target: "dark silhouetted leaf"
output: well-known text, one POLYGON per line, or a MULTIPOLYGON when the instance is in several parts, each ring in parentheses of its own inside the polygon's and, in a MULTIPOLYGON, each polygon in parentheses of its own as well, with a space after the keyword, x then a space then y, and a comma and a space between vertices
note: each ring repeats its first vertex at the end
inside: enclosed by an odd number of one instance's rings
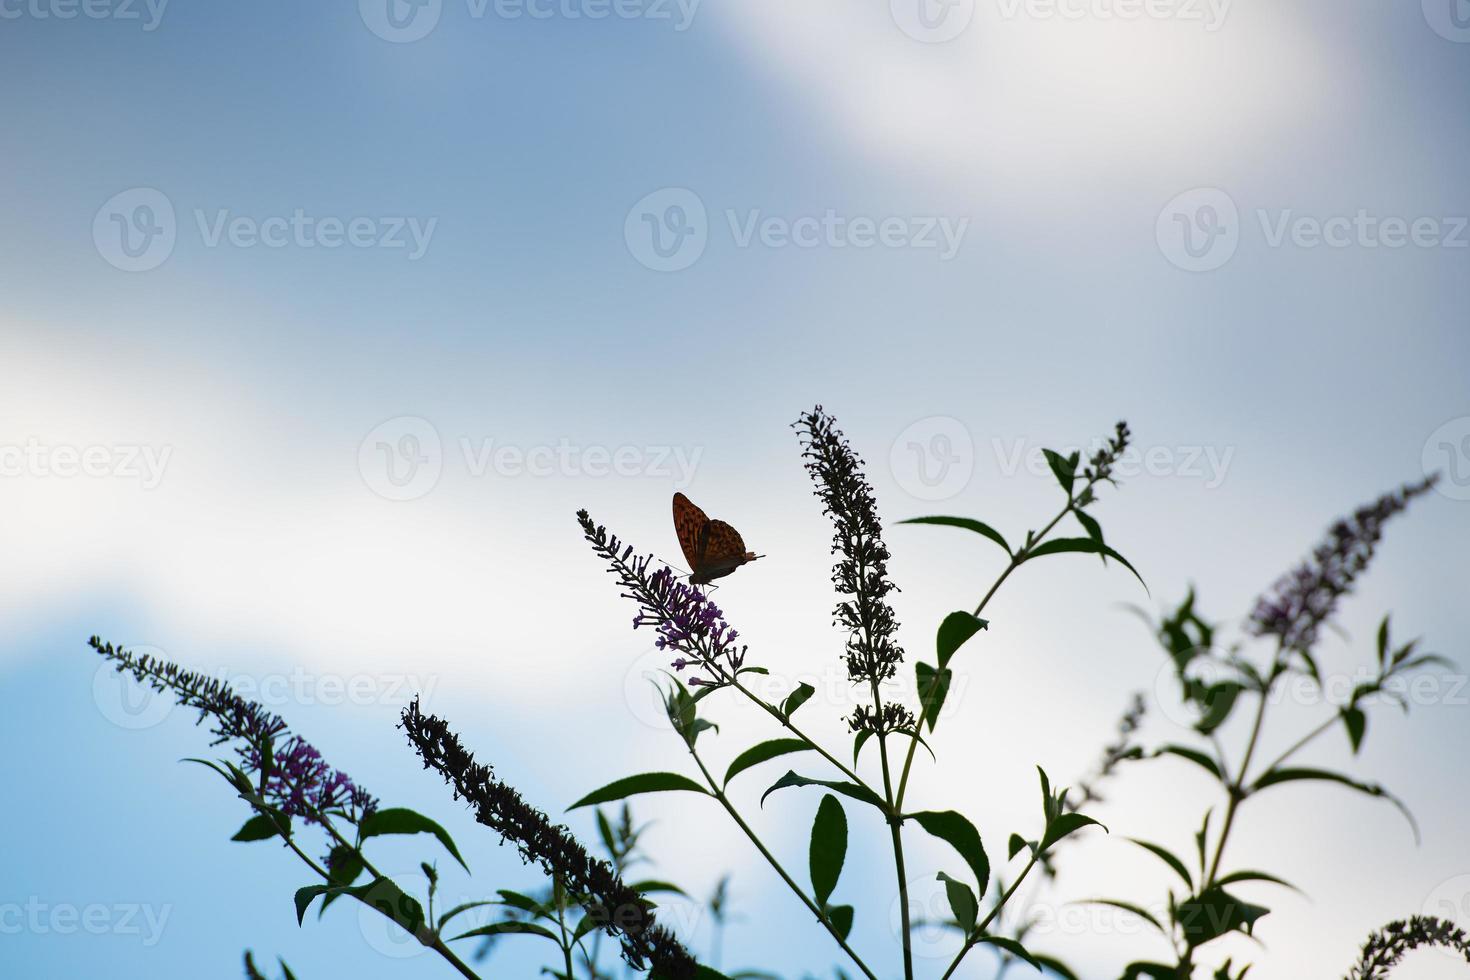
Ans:
POLYGON ((765 741, 741 753, 730 765, 724 778, 727 785, 735 775, 761 763, 788 754, 810 750, 811 746, 801 739, 783 738, 765 741))
POLYGON ((613 801, 640 794, 674 791, 688 791, 708 795, 708 791, 689 778, 675 773, 656 772, 637 775, 617 780, 586 796, 572 805, 569 810, 613 801))
POLYGON ((982 535, 1002 547, 1006 552, 1008 556, 1012 555, 1012 551, 1002 535, 990 526, 979 521, 966 518, 939 516, 906 519, 899 524, 915 524, 924 525, 947 526, 969 530, 982 535))
POLYGON ((843 808, 835 796, 828 794, 821 799, 813 824, 809 849, 809 869, 816 905, 825 906, 839 879, 845 860, 848 841, 848 826, 843 808))

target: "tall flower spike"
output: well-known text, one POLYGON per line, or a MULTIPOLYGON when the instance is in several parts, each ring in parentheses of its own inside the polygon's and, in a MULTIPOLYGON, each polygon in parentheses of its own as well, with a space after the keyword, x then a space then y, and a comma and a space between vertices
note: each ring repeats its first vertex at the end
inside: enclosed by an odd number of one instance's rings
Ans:
POLYGON ((703 592, 679 580, 667 566, 650 573, 653 556, 634 556, 632 547, 626 545, 600 525, 595 525, 586 510, 579 510, 577 516, 585 536, 597 554, 609 563, 609 572, 617 577, 624 596, 638 603, 640 610, 633 620, 634 629, 652 625, 657 632, 656 646, 662 650, 672 650, 682 655, 671 662, 678 671, 690 666, 702 668, 714 675, 714 679, 696 677, 690 680, 691 686, 716 686, 729 682, 742 667, 747 647, 735 643, 739 635, 724 619, 722 611, 703 592))
POLYGON ((802 456, 816 487, 815 493, 834 525, 832 553, 840 556, 833 569, 832 580, 839 594, 851 597, 838 602, 834 620, 849 632, 845 655, 851 682, 882 682, 894 676, 904 651, 891 639, 899 624, 886 596, 897 588, 888 578, 887 565, 889 553, 882 540, 874 493, 862 470, 862 461, 819 404, 794 424, 802 444, 802 456))
POLYGON ((1411 951, 1426 947, 1438 947, 1457 953, 1470 963, 1470 937, 1452 922, 1428 917, 1417 916, 1405 921, 1393 922, 1370 937, 1363 947, 1360 960, 1346 980, 1386 980, 1391 970, 1411 951))
POLYGON ((1327 535, 1314 550, 1311 558, 1278 581, 1271 592, 1259 599, 1250 618, 1249 629, 1256 636, 1276 636, 1283 651, 1307 654, 1315 644, 1322 624, 1331 616, 1340 597, 1350 591, 1356 578, 1365 571, 1373 556, 1385 522, 1434 485, 1437 475, 1420 482, 1405 485, 1333 524, 1327 535))
POLYGON ((514 788, 498 780, 489 766, 479 764, 442 719, 421 713, 417 698, 403 712, 400 724, 427 767, 436 770, 453 788, 455 799, 464 798, 474 809, 477 821, 516 845, 524 861, 537 863, 545 873, 560 880, 570 894, 575 895, 602 929, 621 942, 625 959, 637 970, 651 964, 656 975, 673 980, 685 980, 695 975, 696 962, 673 936, 656 923, 651 903, 622 880, 607 862, 593 858, 564 826, 552 824, 548 816, 527 803, 514 788))
POLYGON ((302 816, 309 822, 317 822, 317 814, 336 812, 355 822, 378 807, 378 802, 344 773, 328 765, 317 750, 298 735, 289 732, 286 722, 260 705, 237 695, 227 683, 182 668, 171 662, 147 655, 138 655, 93 636, 88 643, 95 652, 116 664, 117 671, 131 673, 138 682, 147 684, 159 693, 170 692, 179 704, 199 711, 197 725, 209 720, 215 746, 232 741, 243 771, 259 784, 265 801, 288 816, 302 816))

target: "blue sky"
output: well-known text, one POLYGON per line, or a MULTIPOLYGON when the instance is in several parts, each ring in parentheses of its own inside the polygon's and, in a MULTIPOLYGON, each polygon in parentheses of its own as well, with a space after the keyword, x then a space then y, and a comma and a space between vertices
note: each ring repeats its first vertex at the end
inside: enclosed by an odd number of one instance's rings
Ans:
MULTIPOLYGON (((1193 581, 1213 617, 1236 622, 1337 514, 1435 466, 1450 479, 1398 523, 1328 646, 1339 677, 1364 660, 1379 615, 1465 664, 1464 536, 1470 529, 1470 366, 1466 91, 1470 46, 1449 2, 1161 3, 1165 16, 1124 18, 1106 1, 962 3, 925 22, 905 2, 635 4, 596 20, 592 0, 533 8, 444 0, 423 38, 396 36, 373 4, 97 4, 71 19, 62 0, 0 2, 0 79, 6 87, 0 239, 0 521, 3 784, 13 787, 0 906, 107 910, 101 936, 42 917, 0 935, 0 972, 30 977, 231 975, 242 948, 286 957, 304 980, 351 968, 363 977, 444 976, 441 963, 386 955, 345 907, 298 930, 289 897, 307 879, 283 852, 225 842, 245 816, 206 772, 174 763, 206 747, 181 711, 137 730, 83 645, 93 632, 256 687, 269 705, 386 801, 415 804, 452 828, 477 875, 456 891, 534 882, 417 764, 393 725, 405 691, 417 688, 502 775, 551 812, 626 770, 687 766, 671 735, 650 724, 640 679, 658 660, 582 544, 571 514, 580 506, 643 549, 674 557, 666 499, 681 488, 769 557, 729 580, 719 600, 779 682, 827 681, 818 731, 841 739, 840 641, 829 628, 828 542, 787 427, 802 408, 824 402, 866 457, 886 520, 942 511, 979 516, 1017 536, 1055 508, 1049 479, 1024 465, 1043 446, 1084 445, 1127 417, 1143 456, 1099 516, 1154 591, 1079 559, 1015 576, 935 748, 958 778, 920 770, 915 792, 972 814, 994 854, 1033 818, 1034 764, 1065 780, 1085 773, 1133 690, 1153 691, 1161 659, 1119 602, 1174 602, 1193 581)), ((1418 849, 1392 808, 1323 791, 1267 801, 1239 831, 1239 860, 1282 872, 1312 898, 1270 896, 1261 980, 1341 974, 1369 928, 1470 892, 1462 825, 1468 708, 1459 668, 1443 673, 1408 720, 1383 712, 1359 760, 1329 741, 1316 759, 1388 784, 1417 811, 1425 836, 1418 849)), ((659 872, 703 893, 729 868, 746 918, 726 940, 726 965, 765 964, 793 977, 837 962, 717 811, 648 798, 659 872)), ((972 604, 1000 568, 978 544, 933 529, 890 530, 904 643, 921 652, 945 612, 972 604)), ((1185 843, 1210 789, 1163 761, 1129 773, 1102 814, 1123 835, 1185 843)), ((1051 905, 1113 890, 1144 899, 1164 883, 1118 840, 1080 845, 1051 905)), ((886 947, 892 875, 878 847, 854 853, 836 898, 856 903, 868 950, 886 947)), ((1068 955, 1089 979, 1155 950, 1105 927, 1075 924, 1037 947, 1068 955)), ((811 800, 772 801, 756 819, 775 847, 801 866, 811 800)), ((715 758, 773 733, 729 703, 715 758)), ((1327 710, 1308 702, 1282 710, 1281 745, 1327 710)), ((1451 977, 1455 966, 1431 954, 1405 967, 1408 978, 1451 977)), ((430 848, 393 845, 384 863, 410 871, 430 848)), ((501 975, 526 975, 539 962, 508 948, 501 975)), ((696 948, 709 940, 696 916, 670 910, 696 948)), ((1148 737, 1180 736, 1157 699, 1148 737)))

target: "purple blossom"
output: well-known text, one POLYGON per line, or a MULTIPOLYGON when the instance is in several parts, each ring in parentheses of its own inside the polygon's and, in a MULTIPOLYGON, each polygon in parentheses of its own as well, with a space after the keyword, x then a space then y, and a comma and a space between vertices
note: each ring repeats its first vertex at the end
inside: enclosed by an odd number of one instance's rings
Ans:
POLYGON ((700 667, 714 674, 714 679, 696 678, 690 680, 691 687, 725 683, 743 666, 747 647, 735 643, 740 634, 726 622, 722 610, 699 589, 681 580, 666 566, 652 572, 653 556, 634 556, 632 546, 624 546, 615 535, 609 535, 603 527, 594 525, 585 509, 577 514, 586 537, 599 555, 609 562, 609 571, 616 575, 626 597, 638 602, 640 610, 633 620, 634 629, 653 625, 657 634, 655 647, 681 654, 670 663, 676 670, 683 671, 687 667, 700 667))
POLYGON ((1332 614, 1340 597, 1350 591, 1355 580, 1368 566, 1381 535, 1384 522, 1404 509, 1411 500, 1431 489, 1436 477, 1418 483, 1405 485, 1333 524, 1324 540, 1314 549, 1311 558, 1280 579, 1269 593, 1259 599, 1250 619, 1249 628, 1257 636, 1276 636, 1283 651, 1306 653, 1314 646, 1322 625, 1332 614))

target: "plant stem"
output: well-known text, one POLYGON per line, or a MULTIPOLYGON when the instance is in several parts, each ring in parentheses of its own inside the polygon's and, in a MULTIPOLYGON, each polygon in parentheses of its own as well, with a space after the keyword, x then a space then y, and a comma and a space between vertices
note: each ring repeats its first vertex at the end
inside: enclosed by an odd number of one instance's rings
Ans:
POLYGON ((738 826, 789 888, 795 893, 829 933, 858 969, 870 980, 877 980, 876 975, 850 947, 825 914, 806 894, 786 871, 733 806, 691 744, 688 749, 710 788, 712 794, 720 803, 738 826))
POLYGON ((731 680, 731 685, 774 718, 794 736, 804 742, 838 770, 849 780, 877 795, 855 771, 849 768, 818 743, 795 726, 786 715, 781 712, 779 708, 765 701, 736 680, 731 680))
POLYGON ((941 978, 941 980, 947 980, 952 975, 968 952, 984 935, 986 929, 1001 912, 1019 887, 1039 861, 1039 856, 1034 852, 1030 860, 1016 880, 1003 892, 996 905, 976 927, 941 978))
MULTIPOLYGON (((481 978, 451 950, 447 947, 442 938, 432 927, 432 923, 425 922, 424 935, 415 936, 423 945, 437 953, 468 980, 481 980, 481 978)), ((363 868, 377 880, 385 877, 370 863, 360 848, 348 843, 324 814, 314 814, 328 833, 340 846, 352 848, 363 864, 363 868)), ((367 902, 362 902, 392 921, 396 921, 389 913, 367 902)), ((330 882, 330 877, 325 871, 318 868, 318 872, 330 882)))
MULTIPOLYGON (((889 827, 894 857, 900 905, 904 970, 905 980, 913 980, 911 917, 901 831, 902 816, 895 808, 889 761, 886 745, 886 732, 882 731, 882 702, 880 689, 876 679, 870 678, 870 682, 879 732, 878 736, 885 802, 889 811, 886 817, 889 827)), ((917 743, 917 737, 911 741, 917 743)))
MULTIPOLYGON (((1076 497, 1069 497, 1067 505, 1043 527, 1041 531, 1030 537, 1026 544, 1013 554, 1010 562, 984 595, 972 614, 978 618, 1001 586, 1016 569, 1028 559, 1030 550, 1040 543, 1075 506, 1076 497)), ((918 743, 916 738, 910 742, 900 777, 894 805, 901 811, 918 743)), ((1094 481, 1090 481, 1084 489, 1084 493, 1092 487, 1094 481)))

